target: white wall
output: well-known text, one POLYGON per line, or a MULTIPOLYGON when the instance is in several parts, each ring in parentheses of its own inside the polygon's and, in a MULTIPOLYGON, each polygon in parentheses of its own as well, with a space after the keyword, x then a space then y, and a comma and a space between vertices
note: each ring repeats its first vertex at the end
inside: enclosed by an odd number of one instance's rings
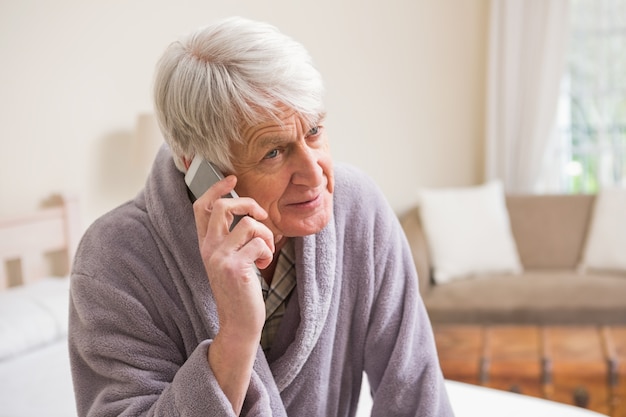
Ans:
POLYGON ((329 132, 335 160, 351 162, 371 174, 384 191, 395 210, 400 212, 414 202, 419 186, 467 185, 482 181, 484 81, 488 0, 397 0, 372 2, 368 0, 295 2, 287 0, 244 0, 224 2, 202 0, 3 0, 0 9, 0 216, 35 210, 43 199, 56 192, 74 193, 82 199, 84 224, 134 195, 143 183, 143 172, 134 165, 133 152, 137 114, 151 111, 151 87, 154 64, 167 44, 184 33, 217 18, 235 14, 271 22, 307 46, 326 81, 329 132))

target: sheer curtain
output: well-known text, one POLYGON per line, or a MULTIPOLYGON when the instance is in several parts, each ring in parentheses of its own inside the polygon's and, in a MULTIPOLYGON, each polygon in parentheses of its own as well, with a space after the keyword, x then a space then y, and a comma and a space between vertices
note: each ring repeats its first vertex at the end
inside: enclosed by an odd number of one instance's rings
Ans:
POLYGON ((507 193, 533 193, 540 174, 544 154, 554 127, 560 83, 565 63, 569 0, 492 0, 491 5, 488 74, 486 137, 486 179, 500 178, 507 193))

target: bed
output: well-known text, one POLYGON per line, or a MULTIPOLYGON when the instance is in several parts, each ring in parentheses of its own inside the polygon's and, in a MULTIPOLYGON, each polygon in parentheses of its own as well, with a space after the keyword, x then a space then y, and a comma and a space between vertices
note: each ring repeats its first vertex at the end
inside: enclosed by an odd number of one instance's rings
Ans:
POLYGON ((0 320, 0 417, 31 417, 35 416, 62 417, 76 416, 67 350, 67 319, 69 288, 69 268, 81 233, 78 218, 78 204, 75 198, 57 196, 46 201, 43 208, 35 213, 0 220, 0 320))

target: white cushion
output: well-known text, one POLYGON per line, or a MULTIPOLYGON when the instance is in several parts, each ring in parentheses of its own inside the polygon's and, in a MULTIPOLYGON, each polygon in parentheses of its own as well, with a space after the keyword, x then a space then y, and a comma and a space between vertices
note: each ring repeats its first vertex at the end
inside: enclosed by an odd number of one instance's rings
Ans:
POLYGON ((626 188, 605 188, 598 193, 593 210, 581 266, 585 269, 598 269, 616 271, 626 271, 626 188))
POLYGON ((484 185, 470 187, 421 190, 420 213, 424 230, 428 243, 433 266, 435 283, 440 284, 477 275, 492 273, 521 273, 522 267, 512 233, 502 185, 500 181, 493 181, 484 185))
POLYGON ((12 288, 0 293, 0 360, 19 354, 60 339, 68 335, 69 278, 49 277, 24 286, 12 288))

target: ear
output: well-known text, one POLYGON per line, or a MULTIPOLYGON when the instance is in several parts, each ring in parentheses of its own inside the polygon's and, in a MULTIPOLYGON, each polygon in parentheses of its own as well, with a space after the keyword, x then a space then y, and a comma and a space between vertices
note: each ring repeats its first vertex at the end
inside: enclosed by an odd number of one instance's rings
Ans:
POLYGON ((183 156, 182 160, 186 170, 188 170, 191 164, 192 160, 184 157, 183 156))

